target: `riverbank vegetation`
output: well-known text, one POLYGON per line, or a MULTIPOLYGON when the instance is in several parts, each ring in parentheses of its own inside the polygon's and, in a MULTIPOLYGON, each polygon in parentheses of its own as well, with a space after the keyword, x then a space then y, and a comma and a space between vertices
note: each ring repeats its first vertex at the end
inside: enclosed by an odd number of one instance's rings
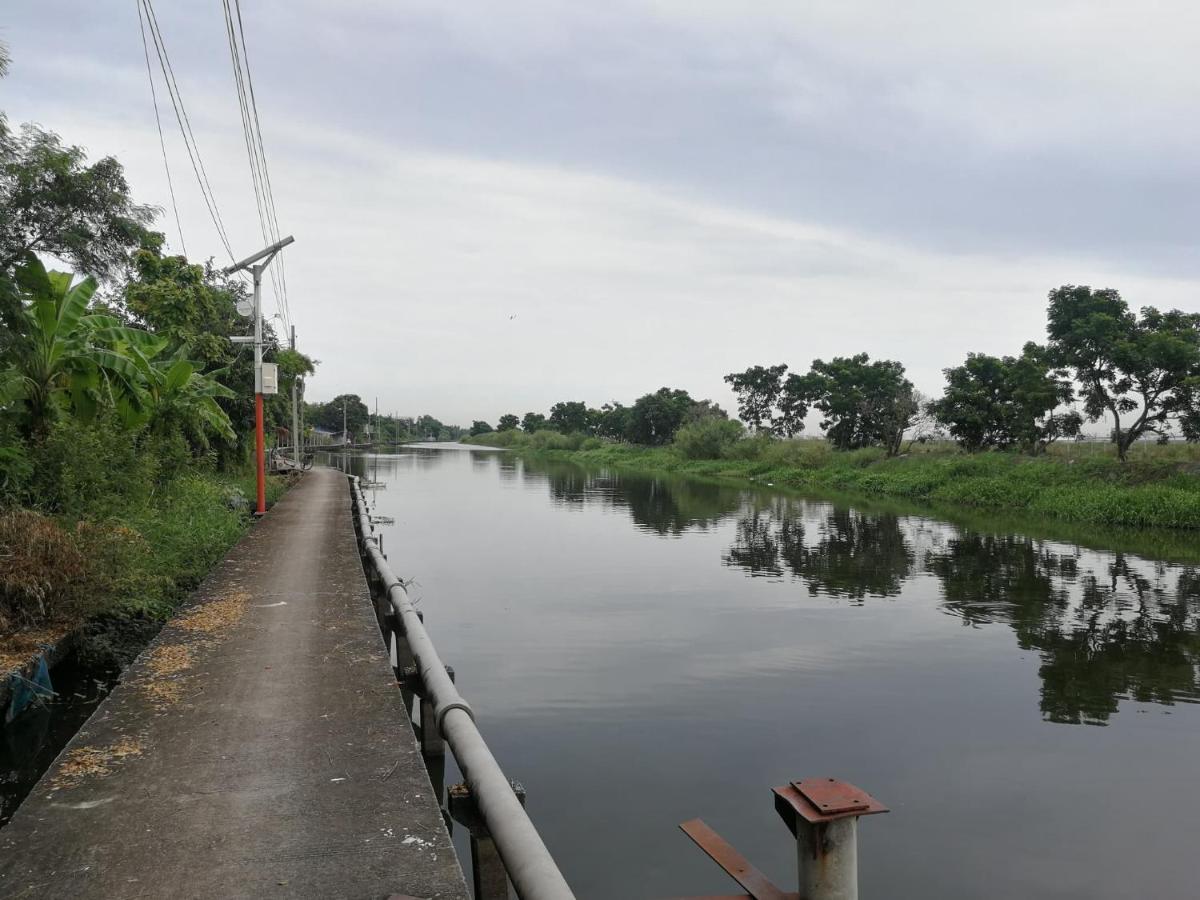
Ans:
MULTIPOLYGON (((250 525, 253 370, 250 352, 229 340, 252 329, 237 307, 248 296, 244 283, 165 250, 163 235, 153 230, 156 210, 132 200, 120 163, 111 157, 90 163, 84 150, 33 124, 14 129, 0 112, 0 651, 65 632, 96 616, 163 618, 250 525)), ((284 392, 314 369, 311 359, 281 346, 269 328, 266 358, 279 365, 281 393, 266 402, 267 427, 284 426, 288 420, 284 392)), ((281 479, 270 479, 271 500, 284 488, 281 479)))
POLYGON ((710 401, 696 402, 685 391, 663 388, 626 407, 614 402, 594 409, 581 402, 557 403, 548 414, 505 415, 496 431, 477 421, 467 441, 529 452, 570 453, 581 461, 754 480, 796 488, 814 488, 986 509, 1018 510, 1065 521, 1139 527, 1200 528, 1200 323, 1200 314, 1144 308, 1135 313, 1115 290, 1066 285, 1049 292, 1046 344, 1027 342, 1019 355, 998 357, 970 352, 963 364, 945 369, 944 395, 930 400, 914 389, 899 361, 870 359, 866 354, 814 361, 806 374, 789 373, 788 364, 758 365, 725 376, 737 399, 739 423, 710 401), (1106 454, 1082 449, 1099 446, 1081 441, 1086 421, 1112 426, 1106 454), (824 440, 799 439, 812 413, 819 414, 824 440))
POLYGON ((721 458, 690 458, 679 445, 649 448, 544 432, 526 435, 516 431, 510 436, 494 433, 466 439, 471 442, 591 464, 740 480, 795 489, 811 489, 979 509, 1023 512, 1059 521, 1133 527, 1200 528, 1200 447, 1149 447, 1128 462, 1090 451, 1088 445, 1069 445, 1039 457, 1000 452, 966 454, 947 441, 919 447, 909 454, 890 458, 878 447, 840 453, 821 440, 745 437, 726 445, 721 458))

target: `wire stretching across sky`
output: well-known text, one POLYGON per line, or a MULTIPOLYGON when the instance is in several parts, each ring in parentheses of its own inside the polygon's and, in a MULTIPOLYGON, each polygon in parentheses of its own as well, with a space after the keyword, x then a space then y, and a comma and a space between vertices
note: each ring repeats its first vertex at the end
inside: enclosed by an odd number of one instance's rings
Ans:
MULTIPOLYGON (((139 24, 143 23, 143 40, 147 27, 154 44, 161 71, 191 165, 211 219, 221 242, 231 261, 236 261, 233 252, 190 122, 174 73, 166 46, 159 27, 152 0, 138 0, 139 24)), ((153 93, 153 80, 151 76, 151 87, 153 93)), ((148 48, 144 45, 148 57, 148 48)))
POLYGON ((139 25, 143 45, 144 55, 154 111, 156 124, 168 187, 170 197, 178 234, 183 255, 187 256, 186 242, 183 234, 163 133, 160 114, 147 42, 144 17, 141 0, 135 0, 138 7, 139 25))
MULTIPOLYGON (((280 232, 251 75, 239 0, 222 0, 231 59, 243 129, 243 134, 251 174, 260 226, 264 241, 269 244, 279 240, 280 232)), ((278 263, 278 276, 273 266, 269 271, 279 310, 285 329, 290 331, 291 317, 287 293, 286 272, 281 254, 278 263)))

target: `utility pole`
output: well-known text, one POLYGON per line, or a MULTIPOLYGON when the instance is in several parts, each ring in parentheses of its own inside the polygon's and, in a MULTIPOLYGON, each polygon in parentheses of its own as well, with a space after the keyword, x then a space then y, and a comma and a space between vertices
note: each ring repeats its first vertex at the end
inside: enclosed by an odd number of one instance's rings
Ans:
POLYGON ((346 398, 343 401, 343 444, 348 444, 349 442, 347 432, 347 413, 346 398))
MULTIPOLYGON (((301 436, 299 421, 297 381, 299 381, 299 373, 292 379, 291 394, 291 403, 293 438, 293 455, 296 465, 302 467, 302 459, 301 436)), ((295 326, 292 324, 290 346, 292 351, 296 351, 296 339, 295 326)))
MULTIPOLYGON (((256 513, 260 516, 265 514, 265 450, 263 396, 264 381, 263 374, 263 321, 261 303, 261 281, 262 273, 281 249, 294 242, 294 237, 290 235, 251 256, 224 269, 223 273, 228 274, 248 268, 253 276, 253 301, 254 331, 253 336, 232 336, 231 340, 238 343, 254 342, 255 393, 255 433, 257 488, 257 500, 256 513)), ((276 386, 272 393, 278 391, 276 386)))

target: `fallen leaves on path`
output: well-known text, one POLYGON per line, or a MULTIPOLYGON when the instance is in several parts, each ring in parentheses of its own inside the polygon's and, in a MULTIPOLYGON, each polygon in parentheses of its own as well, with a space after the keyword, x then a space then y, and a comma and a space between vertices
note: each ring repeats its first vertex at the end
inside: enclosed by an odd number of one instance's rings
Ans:
POLYGON ((115 766, 127 758, 141 755, 144 749, 141 743, 133 738, 125 737, 106 747, 80 747, 69 750, 50 784, 55 789, 71 786, 90 776, 103 777, 111 774, 115 766))

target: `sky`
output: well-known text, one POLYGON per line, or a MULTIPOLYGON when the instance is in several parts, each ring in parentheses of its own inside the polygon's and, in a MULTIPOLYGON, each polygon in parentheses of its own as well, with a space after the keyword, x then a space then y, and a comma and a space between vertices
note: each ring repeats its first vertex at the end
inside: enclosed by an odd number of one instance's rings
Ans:
MULTIPOLYGON (((1200 6, 1183 2, 963 2, 959 0, 774 2, 509 0, 504 5, 436 0, 242 0, 245 33, 281 231, 297 238, 285 254, 289 307, 301 350, 321 360, 308 399, 355 392, 382 410, 461 423, 547 409, 559 400, 629 401, 665 385, 735 408, 722 376, 731 371, 783 362, 803 372, 813 359, 857 353, 902 361, 919 390, 936 397, 944 370, 972 351, 1007 355, 1044 336, 1046 293, 1065 282, 1119 288, 1131 304, 1199 310, 1200 261, 1192 250, 1199 204, 1200 6)), ((4 0, 0 31, 14 58, 0 100, 12 123, 36 121, 97 157, 112 154, 124 164, 135 198, 164 208, 158 224, 176 253, 181 246, 163 168, 134 0, 4 0)), ((262 246, 219 1, 158 0, 158 19, 235 254, 247 256, 262 246)), ((168 105, 162 123, 189 257, 229 262, 205 209, 168 105)))

